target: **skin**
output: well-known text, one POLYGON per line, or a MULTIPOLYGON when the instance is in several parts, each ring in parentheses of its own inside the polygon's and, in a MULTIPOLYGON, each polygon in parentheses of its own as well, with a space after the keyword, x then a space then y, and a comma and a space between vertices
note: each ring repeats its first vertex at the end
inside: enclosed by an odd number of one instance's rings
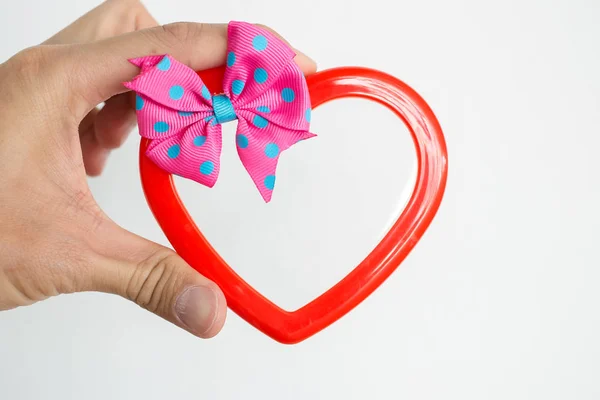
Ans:
MULTIPOLYGON (((226 317, 226 302, 222 292, 215 284, 199 274, 173 251, 127 231, 108 218, 95 201, 88 187, 87 178, 101 173, 111 151, 118 148, 135 126, 134 97, 121 84, 136 76, 139 71, 127 59, 154 54, 169 54, 194 69, 200 70, 222 65, 225 60, 227 41, 226 24, 179 23, 160 26, 138 0, 108 0, 40 45, 23 50, 0 66, 0 218, 0 311, 29 305, 56 295, 86 291, 98 291, 119 295, 199 337, 210 338, 220 332, 226 317)), ((297 50, 296 62, 307 75, 316 71, 316 64, 297 50)))

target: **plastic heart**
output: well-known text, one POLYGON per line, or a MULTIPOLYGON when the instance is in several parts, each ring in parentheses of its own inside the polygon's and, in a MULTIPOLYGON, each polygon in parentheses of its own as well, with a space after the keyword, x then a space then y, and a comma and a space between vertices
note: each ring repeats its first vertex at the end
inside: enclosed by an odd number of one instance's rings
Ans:
MULTIPOLYGON (((177 253, 194 268, 220 286, 226 296, 229 308, 262 332, 281 343, 292 344, 305 340, 330 325, 358 305, 387 279, 413 249, 432 221, 442 200, 447 178, 447 150, 442 130, 434 114, 424 100, 412 89, 394 77, 376 70, 354 67, 344 67, 322 71, 306 77, 313 109, 326 102, 345 97, 361 97, 375 101, 389 108, 407 125, 414 141, 418 163, 417 180, 409 201, 400 216, 385 236, 369 255, 342 280, 323 294, 296 311, 286 311, 264 297, 240 277, 220 256, 205 238, 186 210, 176 191, 172 177, 149 160, 144 154, 150 141, 143 139, 140 146, 140 165, 141 179, 147 202, 163 231, 177 253)), ((224 72, 223 67, 198 73, 212 92, 220 88, 224 72)))

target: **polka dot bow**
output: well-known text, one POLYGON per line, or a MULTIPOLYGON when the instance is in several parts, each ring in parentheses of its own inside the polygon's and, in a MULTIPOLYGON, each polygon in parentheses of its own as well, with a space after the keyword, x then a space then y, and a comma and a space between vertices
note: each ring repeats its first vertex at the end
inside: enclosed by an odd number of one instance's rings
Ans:
POLYGON ((228 27, 228 49, 222 94, 211 94, 196 72, 167 55, 142 57, 130 61, 141 69, 140 75, 124 85, 137 93, 136 106, 140 135, 151 140, 147 153, 151 160, 166 171, 198 182, 212 188, 219 174, 222 143, 221 124, 238 119, 236 138, 237 150, 242 163, 257 187, 265 202, 270 202, 274 187, 277 163, 280 154, 297 142, 315 136, 308 131, 311 111, 309 95, 304 75, 294 61, 294 52, 279 39, 269 32, 247 23, 231 22, 228 27))

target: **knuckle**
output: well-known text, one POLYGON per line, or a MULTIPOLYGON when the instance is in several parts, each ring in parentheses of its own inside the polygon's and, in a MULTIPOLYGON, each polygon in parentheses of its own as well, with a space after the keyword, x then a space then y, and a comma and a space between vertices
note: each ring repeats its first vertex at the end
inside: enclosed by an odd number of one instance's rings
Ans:
POLYGON ((33 106, 45 109, 56 107, 58 97, 65 93, 65 86, 60 83, 65 82, 69 72, 65 70, 65 64, 67 48, 62 46, 41 45, 22 50, 4 63, 0 76, 0 83, 3 95, 23 106, 33 106), (24 90, 36 92, 39 96, 31 97, 21 96, 24 90))
POLYGON ((195 23, 177 22, 161 26, 161 31, 166 37, 168 41, 173 41, 177 43, 183 43, 187 42, 197 36, 201 35, 205 25, 201 23, 195 23))
POLYGON ((173 252, 166 249, 157 252, 137 265, 134 273, 131 278, 127 287, 127 297, 142 307, 151 312, 166 315, 170 306, 174 301, 174 291, 173 289, 178 282, 177 273, 177 266, 179 262, 178 256, 173 252))
POLYGON ((52 65, 50 61, 53 55, 53 48, 45 46, 36 46, 25 49, 18 53, 9 60, 9 65, 15 70, 16 74, 23 78, 30 80, 37 78, 41 72, 45 70, 48 65, 52 65))

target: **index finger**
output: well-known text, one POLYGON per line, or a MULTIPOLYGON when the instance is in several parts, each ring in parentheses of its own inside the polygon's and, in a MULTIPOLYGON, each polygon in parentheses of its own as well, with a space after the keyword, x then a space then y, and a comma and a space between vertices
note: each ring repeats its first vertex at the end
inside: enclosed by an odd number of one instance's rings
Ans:
MULTIPOLYGON (((138 68, 130 63, 129 59, 151 55, 168 54, 195 70, 202 70, 224 65, 227 49, 227 24, 176 23, 130 33, 92 43, 75 46, 74 53, 79 73, 70 79, 74 80, 73 90, 88 90, 88 93, 78 93, 86 100, 88 109, 82 111, 83 115, 97 104, 117 94, 127 91, 122 83, 133 79, 139 72, 138 68), (90 94, 89 87, 94 89, 90 94)), ((297 50, 295 60, 304 73, 309 74, 316 70, 315 62, 297 50)))

